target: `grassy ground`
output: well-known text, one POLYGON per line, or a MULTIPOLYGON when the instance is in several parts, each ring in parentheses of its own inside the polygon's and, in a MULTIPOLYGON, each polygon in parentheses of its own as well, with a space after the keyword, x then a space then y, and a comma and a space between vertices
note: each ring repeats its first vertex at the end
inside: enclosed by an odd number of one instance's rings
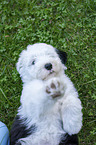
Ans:
POLYGON ((96 14, 95 11, 96 7, 95 0, 51 0, 52 1, 46 0, 5 0, 1 0, 0 5, 0 47, 0 51, 1 55, 0 60, 1 65, 0 70, 0 78, 1 76, 0 83, 1 87, 0 88, 0 120, 7 124, 10 130, 13 119, 16 115, 16 111, 19 105, 19 101, 22 88, 22 84, 19 76, 16 70, 15 64, 16 64, 19 54, 23 49, 25 49, 28 44, 32 44, 38 42, 44 42, 50 44, 59 49, 67 52, 68 56, 68 61, 66 65, 68 69, 67 69, 66 73, 71 79, 74 83, 79 93, 80 98, 82 102, 83 108, 83 127, 79 134, 80 141, 80 145, 96 145, 96 93, 95 95, 96 89, 96 50, 94 45, 95 35, 95 29, 96 23, 95 18, 96 14))

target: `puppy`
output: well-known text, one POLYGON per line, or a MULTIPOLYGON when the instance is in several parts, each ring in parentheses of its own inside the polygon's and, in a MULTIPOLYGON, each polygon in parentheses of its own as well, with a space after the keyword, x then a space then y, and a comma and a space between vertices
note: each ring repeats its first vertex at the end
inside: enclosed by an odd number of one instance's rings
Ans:
POLYGON ((66 69, 65 65, 66 59, 66 54, 65 52, 61 52, 50 45, 49 45, 42 43, 38 43, 33 45, 28 45, 26 50, 23 50, 21 54, 20 55, 17 65, 17 71, 18 71, 23 82, 23 88, 22 92, 21 99, 20 98, 21 105, 18 110, 18 113, 14 121, 11 131, 11 145, 78 145, 78 139, 77 135, 80 130, 82 126, 82 111, 81 113, 82 108, 80 100, 78 97, 78 94, 73 84, 69 78, 66 75, 64 71, 66 69))

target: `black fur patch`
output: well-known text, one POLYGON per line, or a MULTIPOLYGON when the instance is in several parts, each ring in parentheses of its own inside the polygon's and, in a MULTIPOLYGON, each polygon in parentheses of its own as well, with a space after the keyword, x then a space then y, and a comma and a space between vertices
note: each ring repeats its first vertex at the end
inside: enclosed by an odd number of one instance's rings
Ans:
POLYGON ((26 137, 30 135, 36 131, 36 125, 32 125, 28 130, 27 127, 25 124, 22 124, 27 120, 25 119, 20 119, 20 117, 21 116, 17 115, 12 126, 11 133, 11 140, 10 141, 11 145, 16 145, 14 144, 19 145, 21 144, 19 143, 16 144, 16 143, 18 140, 18 139, 26 137))
POLYGON ((64 140, 62 139, 59 145, 78 145, 78 135, 76 134, 71 136, 67 134, 66 135, 66 139, 64 135, 65 140, 64 138, 64 140))
POLYGON ((66 52, 61 51, 57 49, 56 48, 57 55, 58 53, 60 60, 61 58, 62 63, 65 64, 67 60, 67 56, 66 52))

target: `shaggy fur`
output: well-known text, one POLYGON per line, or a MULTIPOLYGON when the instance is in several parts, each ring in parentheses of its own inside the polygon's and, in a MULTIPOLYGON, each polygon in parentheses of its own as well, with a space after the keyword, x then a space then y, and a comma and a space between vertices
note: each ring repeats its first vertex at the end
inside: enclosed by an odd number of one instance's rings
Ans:
POLYGON ((70 79, 66 76, 64 71, 66 68, 64 64, 65 64, 66 60, 66 53, 62 52, 61 52, 50 45, 49 45, 42 43, 38 43, 33 45, 29 45, 25 51, 24 49, 20 55, 17 65, 17 69, 20 75, 23 82, 23 88, 21 97, 20 102, 21 102, 21 106, 19 107, 17 117, 16 117, 12 127, 11 134, 11 145, 67 145, 77 145, 78 143, 78 139, 76 134, 79 132, 82 126, 82 114, 81 110, 82 110, 80 99, 78 98, 78 94, 73 84, 70 79))

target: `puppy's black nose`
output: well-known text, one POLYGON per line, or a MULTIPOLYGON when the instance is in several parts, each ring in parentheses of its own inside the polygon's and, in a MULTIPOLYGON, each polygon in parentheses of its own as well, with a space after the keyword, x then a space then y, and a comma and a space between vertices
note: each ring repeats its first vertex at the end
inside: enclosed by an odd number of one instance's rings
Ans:
POLYGON ((45 67, 47 70, 51 70, 52 68, 52 64, 51 63, 47 63, 46 65, 45 63, 45 67))

